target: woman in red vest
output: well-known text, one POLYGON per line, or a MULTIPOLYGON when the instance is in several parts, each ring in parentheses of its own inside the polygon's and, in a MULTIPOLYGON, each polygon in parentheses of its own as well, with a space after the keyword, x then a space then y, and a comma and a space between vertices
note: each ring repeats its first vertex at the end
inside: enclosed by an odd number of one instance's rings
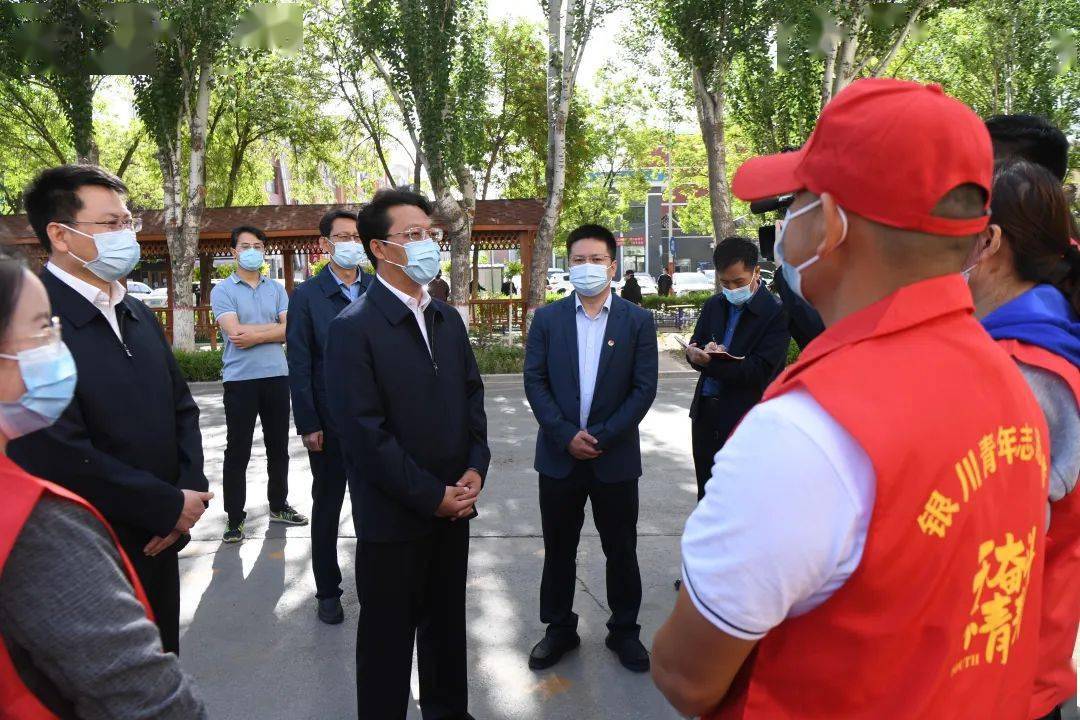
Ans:
POLYGON ((1042 166, 1023 160, 999 163, 993 188, 992 219, 1002 232, 984 235, 968 275, 978 317, 994 339, 1013 357, 1045 413, 1050 433, 1049 525, 1047 538, 1039 660, 1030 717, 1056 720, 1061 717, 1061 705, 1076 694, 1077 678, 1072 656, 1080 622, 1080 491, 1076 491, 1080 462, 1080 251, 1070 241, 1070 218, 1068 202, 1058 180, 1042 166))
POLYGON ((27 474, 6 457, 7 442, 53 424, 70 402, 77 378, 73 359, 61 339, 59 326, 51 314, 45 287, 18 259, 0 254, 0 719, 13 720, 143 718, 187 720, 207 716, 190 678, 181 671, 176 655, 164 653, 144 594, 128 560, 102 516, 86 502, 62 488, 27 474))
POLYGON ((809 140, 800 151, 749 160, 734 175, 731 191, 745 201, 796 194, 774 248, 790 289, 818 309, 827 328, 769 388, 716 457, 705 495, 688 521, 682 537, 683 585, 671 616, 654 637, 652 672, 659 689, 682 714, 725 719, 791 720, 962 719, 1027 720, 1037 656, 1045 527, 1048 431, 1042 412, 1019 371, 974 318, 973 298, 959 272, 988 227, 993 168, 991 140, 980 118, 937 86, 887 79, 863 79, 848 85, 825 107, 809 140))

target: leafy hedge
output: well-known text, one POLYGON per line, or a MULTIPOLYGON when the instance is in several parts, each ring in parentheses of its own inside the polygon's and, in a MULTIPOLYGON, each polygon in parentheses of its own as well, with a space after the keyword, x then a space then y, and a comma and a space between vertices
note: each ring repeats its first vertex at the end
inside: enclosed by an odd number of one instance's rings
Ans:
POLYGON ((174 354, 182 374, 188 382, 218 381, 222 379, 222 350, 188 351, 174 350, 174 354))
POLYGON ((670 296, 648 295, 643 297, 642 306, 647 309, 662 309, 668 306, 675 305, 687 305, 701 308, 706 301, 713 296, 714 293, 706 291, 693 292, 683 296, 670 296))
POLYGON ((786 365, 789 365, 795 362, 798 358, 800 354, 800 350, 794 339, 789 341, 789 346, 787 352, 786 365))
POLYGON ((519 374, 523 372, 525 351, 521 345, 493 345, 473 347, 479 369, 481 374, 519 374))

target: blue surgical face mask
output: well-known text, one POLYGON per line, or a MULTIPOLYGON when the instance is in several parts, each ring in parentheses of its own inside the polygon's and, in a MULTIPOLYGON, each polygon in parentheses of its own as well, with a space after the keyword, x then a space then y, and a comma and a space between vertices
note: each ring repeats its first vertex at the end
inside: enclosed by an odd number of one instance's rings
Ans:
POLYGON ((332 257, 334 263, 342 268, 350 270, 356 268, 364 255, 363 245, 359 242, 353 241, 343 241, 335 243, 331 241, 334 251, 332 257))
POLYGON ((264 260, 264 252, 254 248, 248 248, 238 254, 237 259, 239 266, 246 271, 257 271, 261 270, 264 260))
POLYGON ((131 228, 90 235, 60 223, 66 229, 94 240, 98 255, 95 259, 87 261, 70 252, 71 256, 80 262, 92 273, 106 282, 112 282, 128 276, 138 263, 141 257, 141 251, 135 232, 131 228))
POLYGON ((603 292, 610 282, 608 271, 610 266, 588 263, 577 265, 570 268, 569 277, 570 281, 579 295, 586 297, 593 297, 603 292))
POLYGON ((722 293, 729 303, 736 306, 741 306, 751 299, 754 293, 752 289, 753 285, 753 280, 745 286, 733 289, 721 288, 722 293))
POLYGON ((61 340, 45 346, 22 351, 15 355, 0 354, 0 358, 17 361, 26 391, 17 402, 0 402, 0 430, 9 441, 50 426, 55 423, 72 400, 77 380, 77 372, 73 357, 65 344, 61 340))
MULTIPOLYGON (((820 205, 822 201, 818 199, 794 212, 787 212, 774 247, 775 262, 781 266, 781 271, 788 286, 796 295, 806 301, 806 297, 802 293, 800 273, 820 260, 821 256, 816 254, 798 266, 793 266, 785 260, 783 249, 783 240, 790 221, 810 211, 820 205)), ((837 206, 843 223, 843 233, 840 242, 844 242, 848 229, 848 222, 845 211, 837 206)))
MULTIPOLYGON (((408 262, 404 265, 388 260, 386 262, 401 268, 409 278, 420 285, 425 285, 431 282, 441 269, 441 252, 439 244, 434 239, 429 239, 411 242, 399 246, 405 249, 408 262)), ((396 244, 388 241, 382 240, 384 247, 396 244)))

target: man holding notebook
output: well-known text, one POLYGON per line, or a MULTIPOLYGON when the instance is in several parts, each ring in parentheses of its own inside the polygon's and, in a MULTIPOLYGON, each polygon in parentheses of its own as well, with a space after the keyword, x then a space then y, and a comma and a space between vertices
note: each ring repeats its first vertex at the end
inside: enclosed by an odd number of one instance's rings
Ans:
POLYGON ((688 361, 700 374, 690 412, 692 423, 692 441, 699 500, 704 496, 705 484, 710 477, 714 458, 740 420, 761 398, 767 386, 783 368, 790 339, 786 314, 778 299, 766 289, 760 278, 758 248, 751 240, 739 237, 728 237, 718 244, 714 251, 714 264, 721 290, 704 304, 686 353, 688 361))

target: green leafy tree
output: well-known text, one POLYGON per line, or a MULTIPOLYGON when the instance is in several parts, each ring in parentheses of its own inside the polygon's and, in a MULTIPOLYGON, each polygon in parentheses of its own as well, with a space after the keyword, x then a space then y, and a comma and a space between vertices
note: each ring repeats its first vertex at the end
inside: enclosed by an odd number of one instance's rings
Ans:
POLYGON ((544 303, 548 263, 563 207, 567 176, 567 135, 575 93, 577 77, 588 41, 596 23, 620 5, 619 0, 540 0, 547 22, 547 66, 546 101, 548 134, 545 167, 545 206, 535 241, 529 285, 529 295, 526 301, 530 313, 544 303))
POLYGON ((155 4, 169 31, 156 38, 154 70, 151 74, 137 77, 135 83, 137 111, 155 144, 162 177, 165 233, 169 249, 173 287, 173 344, 178 349, 189 350, 195 347, 192 295, 189 283, 197 257, 199 229, 206 204, 206 154, 211 95, 215 67, 219 65, 240 13, 247 5, 240 0, 158 0, 155 4))
MULTIPOLYGON (((0 94, 25 111, 34 101, 23 103, 17 100, 28 83, 51 92, 66 122, 65 134, 73 147, 77 162, 97 163, 99 152, 94 141, 93 102, 97 83, 90 57, 105 48, 109 39, 110 25, 103 11, 110 4, 104 0, 49 0, 49 2, 8 4, 0 8, 0 94)), ((60 144, 56 143, 52 149, 62 163, 69 159, 60 153, 60 144)))
POLYGON ((725 120, 728 109, 728 77, 736 61, 746 53, 766 45, 772 21, 769 5, 763 0, 656 0, 653 6, 665 42, 673 48, 691 75, 698 120, 707 155, 710 204, 715 238, 734 234, 735 227, 730 198, 725 120))
POLYGON ((436 208, 451 241, 451 303, 460 309, 467 306, 472 219, 476 202, 475 170, 478 166, 485 130, 482 121, 489 76, 483 53, 483 8, 477 0, 349 0, 359 47, 363 47, 391 93, 432 187, 436 208))

